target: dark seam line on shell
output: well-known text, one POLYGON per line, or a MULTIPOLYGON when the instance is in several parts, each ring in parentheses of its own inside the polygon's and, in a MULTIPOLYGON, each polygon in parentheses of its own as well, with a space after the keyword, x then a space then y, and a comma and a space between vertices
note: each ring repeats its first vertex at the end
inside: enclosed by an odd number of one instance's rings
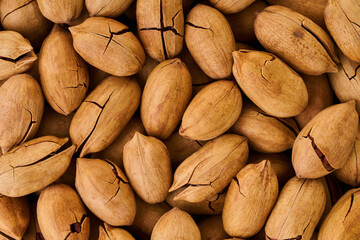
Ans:
POLYGON ((345 221, 347 217, 350 212, 353 205, 354 198, 354 194, 351 194, 351 196, 350 205, 348 210, 344 218, 343 222, 344 224, 344 220, 345 221))
POLYGON ((98 15, 107 5, 109 5, 112 0, 109 0, 106 4, 97 11, 93 16, 94 17, 98 15))
MULTIPOLYGON (((76 65, 76 70, 70 69, 68 70, 71 71, 76 72, 76 82, 78 82, 79 78, 79 68, 84 68, 84 67, 80 65, 77 59, 75 57, 76 65)), ((87 90, 87 86, 85 82, 84 83, 78 84, 78 85, 74 87, 72 86, 68 87, 64 87, 64 89, 71 88, 77 88, 81 86, 85 87, 87 90)))
POLYGON ((190 22, 185 22, 185 25, 188 25, 192 27, 204 30, 210 30, 212 33, 212 37, 214 37, 214 32, 211 28, 211 26, 207 28, 206 27, 198 26, 190 22))
POLYGON ((30 129, 31 130, 33 125, 37 123, 37 121, 33 121, 33 119, 32 112, 26 108, 24 107, 23 107, 30 115, 30 122, 28 127, 23 137, 20 142, 21 145, 26 139, 30 133, 30 129))
POLYGON ((263 79, 268 82, 271 83, 268 79, 267 80, 263 74, 263 68, 266 67, 267 62, 269 62, 270 60, 270 62, 275 60, 276 59, 273 55, 272 58, 269 60, 265 60, 264 64, 263 65, 260 69, 260 73, 263 79))
POLYGON ((0 232, 0 236, 1 236, 9 240, 15 240, 15 239, 6 234, 2 232, 0 232))
POLYGON ((8 61, 14 63, 15 63, 22 59, 23 58, 25 58, 27 54, 28 55, 31 51, 30 49, 30 51, 23 54, 14 59, 6 57, 0 56, 0 60, 8 61))
POLYGON ((111 237, 110 237, 108 232, 107 231, 106 227, 104 225, 103 228, 109 240, 110 239, 111 240, 111 237))
POLYGON ((203 145, 197 140, 194 141, 198 144, 198 145, 202 147, 203 145))
POLYGON ((213 211, 213 212, 217 211, 212 207, 212 203, 217 202, 215 201, 219 200, 220 196, 226 192, 225 190, 217 194, 216 200, 215 198, 213 201, 209 201, 208 204, 209 209, 213 211))
POLYGON ((236 183, 238 186, 239 193, 244 197, 247 198, 241 191, 241 189, 239 181, 237 177, 234 177, 233 179, 236 183))
POLYGON ((50 97, 53 101, 53 104, 54 102, 56 106, 66 115, 70 114, 68 113, 66 113, 57 103, 51 95, 49 95, 50 97))
POLYGON ((117 185, 118 183, 118 187, 115 193, 106 203, 106 204, 108 203, 119 193, 120 189, 120 182, 124 183, 122 184, 126 184, 130 183, 121 178, 118 174, 118 172, 114 164, 109 161, 110 160, 105 160, 112 168, 112 172, 113 172, 116 178, 114 180, 111 184, 112 184, 117 180, 118 180, 117 185))
POLYGON ((218 80, 210 80, 212 81, 202 83, 194 84, 191 85, 193 86, 205 86, 206 85, 214 82, 218 80))
POLYGON ((298 134, 296 130, 290 125, 288 124, 284 121, 284 122, 280 120, 282 118, 278 118, 267 114, 262 112, 258 112, 257 117, 260 114, 266 117, 272 118, 278 121, 279 123, 283 125, 287 128, 292 132, 293 132, 296 137, 298 134))
MULTIPOLYGON (((360 25, 356 23, 349 19, 349 18, 343 9, 340 5, 339 3, 339 7, 348 21, 353 24, 360 28, 360 25)), ((358 37, 360 37, 360 33, 356 30, 354 26, 352 26, 356 33, 357 33, 358 37)))
MULTIPOLYGON (((164 55, 165 60, 168 59, 168 54, 166 48, 165 40, 164 36, 164 32, 162 30, 161 32, 160 31, 161 35, 162 44, 164 55)), ((163 9, 162 4, 163 3, 162 0, 160 0, 160 23, 161 29, 164 29, 163 9)))
POLYGON ((301 240, 302 239, 302 235, 298 235, 297 237, 292 238, 282 239, 272 238, 267 235, 265 236, 270 240, 301 240))
MULTIPOLYGON (((115 35, 121 35, 129 32, 131 31, 127 28, 124 29, 120 31, 116 32, 112 32, 109 22, 108 24, 108 30, 110 34, 110 37, 107 37, 106 35, 107 40, 108 38, 109 40, 104 50, 103 55, 104 55, 108 47, 112 41, 116 42, 115 41, 114 39, 113 41, 113 37, 115 35)), ((105 35, 101 35, 99 36, 103 36, 105 35)), ((120 45, 122 46, 121 43, 120 45)))
POLYGON ((1 21, 2 23, 6 17, 12 13, 30 4, 36 0, 32 0, 27 3, 21 6, 16 8, 5 15, 1 21))
POLYGON ((357 66, 354 71, 354 75, 350 77, 344 68, 342 64, 341 63, 341 68, 342 68, 345 74, 350 81, 354 79, 357 80, 355 78, 357 75, 357 71, 360 69, 360 65, 357 66))
POLYGON ((82 215, 80 222, 78 222, 77 218, 74 212, 72 211, 70 211, 74 214, 76 222, 72 224, 70 224, 70 231, 66 236, 64 240, 65 240, 73 233, 81 233, 82 229, 82 225, 85 220, 87 217, 87 215, 85 214, 82 215))
POLYGON ((173 61, 161 67, 160 69, 164 69, 163 68, 172 64, 178 60, 173 60, 173 61))

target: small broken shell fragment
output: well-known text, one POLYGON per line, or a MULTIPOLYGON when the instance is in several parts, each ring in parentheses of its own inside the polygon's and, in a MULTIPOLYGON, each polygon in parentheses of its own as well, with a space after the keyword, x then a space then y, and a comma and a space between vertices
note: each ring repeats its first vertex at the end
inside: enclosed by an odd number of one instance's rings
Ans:
POLYGON ((358 220, 360 216, 360 206, 359 202, 360 192, 360 188, 355 188, 357 189, 352 189, 347 192, 338 200, 329 213, 321 226, 319 231, 318 240, 325 240, 332 239, 330 240, 358 239, 360 235, 360 229, 358 220))
POLYGON ((101 17, 93 17, 86 19, 83 23, 69 28, 73 38, 73 45, 75 49, 84 60, 90 64, 101 70, 116 76, 130 76, 140 71, 144 64, 145 60, 145 52, 140 42, 127 26, 113 19, 101 17))
POLYGON ((335 170, 340 168, 346 163, 353 148, 358 129, 359 116, 355 108, 355 101, 353 100, 349 102, 333 105, 323 110, 319 113, 301 130, 294 143, 292 154, 292 162, 297 176, 301 178, 318 178, 329 174, 335 170))
POLYGON ((120 228, 116 228, 111 226, 106 223, 105 222, 104 227, 100 226, 99 227, 99 236, 98 240, 135 240, 135 239, 129 232, 125 230, 120 228))
POLYGON ((131 225, 135 216, 136 208, 134 194, 128 180, 125 175, 118 166, 107 160, 79 158, 77 160, 75 185, 78 192, 85 205, 99 218, 105 222, 113 226, 120 226, 131 225))
POLYGON ((30 221, 30 210, 27 198, 26 197, 14 198, 9 197, 5 196, 0 196, 0 209, 1 213, 0 218, 0 233, 1 239, 21 239, 25 233, 30 221))
POLYGON ((90 218, 88 217, 84 206, 75 190, 64 184, 55 184, 50 186, 49 186, 42 191, 39 198, 37 208, 37 215, 40 228, 44 239, 59 240, 69 239, 86 240, 90 238, 90 218))
POLYGON ((201 148, 182 162, 175 172, 174 176, 174 180, 169 192, 174 191, 182 187, 186 188, 173 199, 175 200, 182 200, 190 202, 201 202, 216 194, 221 192, 230 182, 231 180, 245 164, 247 160, 249 151, 248 147, 247 138, 233 134, 225 134, 208 142, 201 148))
POLYGON ((98 152, 103 150, 111 144, 118 136, 127 124, 139 106, 141 91, 139 85, 134 77, 119 77, 111 76, 104 79, 86 98, 80 106, 73 118, 70 127, 70 136, 72 141, 77 147, 77 151, 80 150, 80 158, 90 153, 98 152))
POLYGON ((33 50, 33 48, 28 40, 26 39, 20 34, 14 31, 0 31, 0 80, 5 80, 16 74, 22 73, 28 70, 33 64, 36 61, 37 57, 33 50))
POLYGON ((151 240, 161 240, 178 239, 182 239, 201 240, 200 230, 195 222, 189 214, 183 211, 178 208, 173 208, 173 209, 164 214, 158 221, 155 226, 151 235, 151 240))
POLYGON ((19 74, 10 78, 1 86, 0 91, 0 153, 4 154, 12 148, 34 137, 39 127, 43 113, 44 101, 41 88, 36 80, 27 74, 19 74))
POLYGON ((75 150, 75 144, 65 149, 63 149, 68 141, 68 138, 59 138, 52 136, 45 136, 43 137, 37 138, 24 143, 14 148, 0 157, 0 194, 12 197, 24 196, 42 189, 43 188, 54 182, 62 176, 69 166, 73 154, 75 150))
POLYGON ((308 18, 288 8, 278 5, 274 5, 266 8, 257 14, 254 25, 255 31, 257 38, 264 48, 281 58, 295 70, 301 73, 309 75, 320 75, 324 73, 338 71, 336 63, 339 62, 333 41, 330 37, 323 29, 308 18))
POLYGON ((321 179, 302 179, 294 177, 288 181, 281 191, 278 199, 267 221, 265 228, 266 240, 294 239, 310 240, 316 226, 320 219, 325 208, 326 196, 325 186, 321 179))

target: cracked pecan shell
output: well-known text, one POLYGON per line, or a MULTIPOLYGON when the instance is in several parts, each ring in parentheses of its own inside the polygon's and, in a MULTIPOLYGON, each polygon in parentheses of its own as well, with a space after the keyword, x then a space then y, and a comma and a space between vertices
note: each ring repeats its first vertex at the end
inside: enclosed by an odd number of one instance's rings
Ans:
POLYGON ((231 74, 233 61, 231 53, 236 50, 236 48, 234 36, 230 26, 226 18, 216 9, 206 5, 198 4, 191 10, 187 16, 185 26, 185 41, 188 49, 196 62, 203 71, 210 77, 214 79, 220 79, 229 77, 231 74))
POLYGON ((192 92, 192 85, 191 76, 185 64, 178 58, 161 62, 150 74, 146 82, 142 96, 140 112, 141 110, 141 119, 148 134, 161 139, 167 139, 175 129, 179 123, 191 98, 192 92))
POLYGON ((52 136, 45 136, 28 141, 14 148, 0 157, 0 194, 12 197, 24 196, 42 189, 43 188, 54 182, 62 176, 69 166, 73 154, 75 150, 75 144, 65 149, 68 138, 59 138, 52 136))
POLYGON ((325 186, 321 179, 301 179, 294 177, 288 181, 281 191, 278 199, 267 221, 265 228, 266 240, 288 240, 293 239, 310 240, 316 226, 320 219, 325 208, 326 198, 326 193, 325 186))
POLYGON ((298 72, 310 75, 319 75, 328 72, 338 72, 336 65, 339 61, 336 53, 334 44, 329 35, 323 29, 308 18, 303 15, 283 6, 275 5, 266 8, 257 14, 254 25, 256 37, 265 49, 273 53, 282 59, 298 72))
POLYGON ((43 113, 44 105, 44 101, 41 89, 37 81, 27 74, 19 74, 10 78, 1 86, 0 91, 0 152, 5 153, 14 147, 33 137, 38 129, 43 113))
POLYGON ((135 192, 146 202, 151 204, 163 202, 166 197, 172 181, 172 173, 170 156, 165 144, 156 138, 149 136, 145 136, 137 131, 131 140, 126 143, 123 150, 123 162, 126 173, 135 192))
POLYGON ((129 76, 139 72, 144 65, 145 59, 145 52, 140 42, 130 30, 127 26, 119 22, 109 18, 99 17, 93 17, 86 19, 83 23, 69 28, 73 38, 73 45, 75 49, 84 60, 90 64, 101 70, 116 76, 129 76))
POLYGON ((272 153, 282 152, 292 148, 295 139, 299 132, 298 128, 294 119, 292 118, 277 118, 267 114, 251 102, 245 102, 240 116, 230 130, 234 133, 247 137, 249 142, 249 147, 254 150, 259 152, 272 153))
POLYGON ((233 125, 239 117, 242 109, 242 100, 241 93, 236 83, 232 81, 221 80, 211 83, 201 90, 192 100, 185 111, 182 118, 182 122, 179 130, 179 134, 184 137, 196 140, 209 140, 221 135, 233 125))
POLYGON ((360 235, 360 228, 359 224, 360 210, 360 188, 355 188, 357 189, 352 189, 347 192, 338 200, 329 213, 322 224, 319 231, 318 240, 343 240, 358 239, 360 235))
POLYGON ((1 213, 0 218, 0 233, 1 239, 15 239, 17 240, 22 238, 27 229, 30 222, 30 211, 28 201, 26 197, 17 198, 13 198, 5 196, 0 196, 0 209, 1 213))
POLYGON ((42 191, 38 200, 37 213, 38 220, 42 235, 45 239, 60 240, 68 239, 87 240, 90 236, 90 218, 88 217, 84 206, 75 190, 64 184, 55 184, 46 188, 42 191))
POLYGON ((88 95, 75 114, 70 125, 70 136, 72 141, 77 147, 77 151, 80 150, 80 158, 87 154, 102 151, 112 143, 119 135, 131 118, 139 106, 141 91, 139 85, 134 77, 119 77, 111 76, 106 78, 88 95))
POLYGON ((37 57, 33 50, 33 48, 28 40, 26 39, 20 34, 14 31, 0 31, 0 81, 5 80, 16 74, 18 74, 27 71, 34 63, 37 59, 37 57))
POLYGON ((110 225, 117 226, 131 225, 135 216, 136 208, 134 194, 127 178, 120 168, 110 161, 97 159, 78 158, 77 161, 75 185, 78 192, 86 206, 99 218, 110 225))
POLYGON ((325 8, 324 13, 324 17, 327 28, 334 39, 337 45, 345 55, 353 61, 360 62, 360 2, 357 0, 329 0, 325 8))
POLYGON ((297 176, 303 178, 318 178, 326 175, 343 166, 347 161, 352 150, 357 133, 359 119, 358 114, 355 109, 355 101, 353 100, 348 102, 331 106, 323 110, 319 113, 301 130, 294 143, 292 154, 292 163, 297 176))
POLYGON ((48 102, 54 110, 61 114, 67 115, 69 114, 79 107, 85 97, 89 84, 89 75, 86 62, 77 54, 72 45, 71 33, 58 24, 55 24, 51 32, 44 41, 42 45, 39 57, 39 70, 41 83, 44 94, 48 102))
POLYGON ((106 17, 115 18, 119 16, 130 6, 133 1, 134 0, 85 0, 85 4, 90 16, 93 17, 98 16, 102 16, 106 17))
POLYGON ((80 16, 82 12, 84 4, 84 0, 55 0, 57 1, 51 0, 37 0, 38 5, 41 12, 44 16, 45 17, 55 23, 61 23, 70 24, 80 16))
POLYGON ((276 56, 270 53, 258 51, 246 50, 241 50, 239 51, 233 52, 234 63, 233 68, 233 73, 236 80, 240 87, 244 92, 254 103, 268 114, 278 117, 292 117, 302 112, 306 107, 308 103, 308 95, 305 83, 299 75, 285 63, 276 56))
POLYGON ((357 63, 349 59, 344 55, 340 52, 340 59, 341 63, 339 69, 337 73, 328 74, 330 80, 331 86, 336 95, 341 102, 345 102, 351 100, 355 100, 358 113, 360 113, 360 63, 357 63))
POLYGON ((185 187, 183 191, 176 196, 173 200, 184 200, 190 202, 201 202, 218 193, 222 192, 225 187, 229 184, 232 179, 246 163, 248 156, 248 144, 246 138, 235 134, 226 134, 208 142, 201 148, 186 159, 185 159, 175 171, 173 183, 169 191, 171 192, 183 187, 185 187))
POLYGON ((135 240, 131 234, 127 231, 123 229, 119 228, 115 228, 105 223, 104 226, 105 227, 99 226, 99 236, 98 240, 135 240))
POLYGON ((237 236, 243 238, 248 238, 259 232, 264 225, 278 197, 279 187, 275 171, 272 169, 270 161, 264 160, 257 164, 249 164, 244 167, 240 171, 231 182, 225 199, 224 207, 222 213, 223 225, 226 232, 231 236, 237 236))
POLYGON ((200 230, 195 222, 189 214, 183 211, 178 208, 173 208, 173 209, 164 214, 158 221, 155 226, 151 235, 151 240, 158 240, 179 239, 184 239, 201 240, 200 230))
POLYGON ((160 62, 170 58, 173 58, 181 52, 183 46, 184 30, 184 15, 182 5, 182 0, 174 0, 170 1, 164 0, 137 0, 136 13, 137 26, 140 40, 143 44, 146 51, 152 58, 160 62))

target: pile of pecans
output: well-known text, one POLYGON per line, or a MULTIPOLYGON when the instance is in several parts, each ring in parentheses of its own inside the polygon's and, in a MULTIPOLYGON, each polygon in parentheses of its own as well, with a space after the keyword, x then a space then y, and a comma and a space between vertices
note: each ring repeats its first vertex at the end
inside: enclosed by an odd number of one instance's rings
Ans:
POLYGON ((169 0, 0 0, 0 239, 15 240, 68 240, 72 239, 111 240, 149 239, 154 240, 222 240, 228 239, 307 240, 360 240, 360 158, 360 131, 359 127, 360 93, 360 0, 169 0))

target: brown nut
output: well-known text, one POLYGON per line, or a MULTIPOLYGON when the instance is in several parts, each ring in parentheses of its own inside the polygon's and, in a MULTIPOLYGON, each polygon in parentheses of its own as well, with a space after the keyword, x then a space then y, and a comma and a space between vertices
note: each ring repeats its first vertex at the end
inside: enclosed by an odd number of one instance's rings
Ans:
POLYGON ((5 153, 14 147, 34 137, 41 121, 44 105, 44 101, 41 89, 38 83, 28 74, 20 74, 12 77, 3 84, 0 89, 0 116, 2 116, 0 119, 0 152, 5 153))
POLYGON ((255 31, 257 38, 264 48, 281 58, 298 72, 310 75, 319 75, 328 72, 338 72, 336 65, 339 61, 335 51, 334 44, 328 34, 319 26, 303 15, 283 6, 276 5, 267 7, 257 15, 254 25, 255 31))
POLYGON ((235 40, 229 24, 224 16, 217 10, 206 5, 198 4, 190 11, 186 19, 185 30, 186 31, 185 40, 187 47, 201 69, 210 77, 214 79, 223 79, 229 77, 231 74, 231 69, 233 62, 231 54, 235 49, 235 40))
POLYGON ((180 121, 191 98, 192 92, 192 85, 191 76, 185 64, 178 58, 164 61, 155 67, 149 76, 146 82, 142 96, 140 111, 142 121, 146 130, 149 135, 162 139, 169 137, 176 128, 180 121))
POLYGON ((99 236, 98 240, 135 240, 131 234, 125 230, 120 228, 116 228, 112 227, 106 223, 105 222, 104 227, 100 226, 99 227, 99 236))
POLYGON ((82 157, 90 153, 102 151, 112 143, 118 136, 132 117, 139 105, 141 91, 139 86, 134 77, 120 77, 110 76, 102 81, 86 98, 73 117, 70 127, 70 136, 73 143, 77 145, 77 150, 81 150, 80 157, 82 157))
POLYGON ((0 50, 0 80, 5 80, 16 74, 18 74, 27 71, 33 65, 37 58, 29 41, 20 34, 16 32, 12 31, 0 31, 0 46, 2 46, 0 50))
POLYGON ((0 157, 0 194, 13 197, 24 196, 42 189, 60 178, 65 172, 69 166, 73 154, 75 150, 75 144, 64 150, 63 146, 68 142, 68 138, 59 138, 52 136, 45 136, 28 141, 14 148, 0 157))
POLYGON ((85 0, 85 4, 90 16, 93 17, 98 16, 102 16, 106 17, 115 18, 119 16, 132 4, 133 0, 110 0, 112 1, 106 0, 85 0))
POLYGON ((41 193, 38 201, 37 210, 37 215, 40 228, 45 239, 59 240, 68 239, 72 239, 85 240, 90 238, 90 220, 86 213, 85 207, 84 206, 75 190, 64 184, 55 184, 44 189, 41 193))
POLYGON ((139 37, 148 55, 152 58, 160 62, 170 58, 173 58, 181 52, 183 46, 184 28, 184 15, 182 5, 182 0, 162 1, 164 0, 137 0, 136 9, 136 18, 139 37))
POLYGON ((254 103, 268 114, 278 117, 292 117, 302 112, 306 107, 308 103, 308 95, 306 87, 301 77, 283 61, 273 54, 265 52, 248 50, 240 50, 233 53, 234 62, 233 69, 233 73, 236 80, 240 87, 244 92, 254 103))
POLYGON ((319 113, 301 130, 294 143, 292 154, 292 162, 297 176, 301 178, 318 178, 326 175, 343 166, 347 161, 352 150, 355 139, 357 134, 359 118, 355 108, 355 101, 353 100, 348 102, 331 106, 323 110, 319 113))
POLYGON ((89 84, 89 76, 86 62, 76 53, 72 45, 72 40, 70 32, 57 24, 55 24, 51 32, 44 41, 41 48, 39 59, 39 70, 41 83, 44 94, 48 102, 54 110, 61 114, 68 115, 80 106, 85 97, 89 84))
POLYGON ((145 58, 145 53, 139 41, 129 29, 128 27, 121 23, 110 18, 98 17, 87 18, 83 23, 69 28, 73 38, 73 45, 75 49, 84 60, 90 64, 101 70, 116 76, 130 76, 140 71, 144 64, 145 58))
POLYGON ((77 158, 75 186, 81 198, 89 209, 99 218, 110 225, 117 226, 131 225, 135 216, 136 208, 134 195, 128 180, 123 172, 114 164, 110 161, 97 159, 77 158))
POLYGON ((55 23, 64 23, 68 24, 72 22, 79 17, 82 12, 83 8, 84 2, 83 0, 56 0, 58 1, 50 0, 37 0, 38 5, 41 12, 45 17, 55 23))
POLYGON ((226 14, 236 13, 241 11, 242 10, 243 10, 253 3, 256 0, 240 0, 242 1, 236 0, 210 0, 210 2, 213 6, 221 11, 226 14))
POLYGON ((172 174, 170 156, 164 143, 153 137, 145 136, 138 132, 136 132, 131 140, 125 144, 123 152, 123 161, 125 170, 131 184, 138 196, 148 203, 153 204, 163 202, 165 199, 171 184, 172 178, 172 174))
POLYGON ((225 231, 223 227, 223 224, 221 215, 216 215, 218 216, 212 216, 204 219, 197 223, 201 234, 202 239, 212 240, 221 239, 221 240, 226 238, 229 237, 228 235, 225 231))
POLYGON ((210 84, 201 90, 192 100, 185 111, 179 131, 180 135, 195 140, 209 140, 221 135, 233 125, 239 117, 242 109, 242 99, 240 91, 236 83, 232 81, 220 80, 222 81, 217 81, 210 84))
POLYGON ((177 208, 173 208, 173 209, 164 214, 159 220, 156 224, 151 235, 151 240, 158 240, 179 239, 184 239, 201 240, 201 237, 199 229, 195 222, 189 214, 177 208))
POLYGON ((246 163, 248 156, 248 144, 246 138, 235 134, 226 134, 208 142, 200 149, 185 160, 180 165, 176 170, 174 176, 174 181, 169 191, 171 192, 185 186, 185 189, 173 199, 175 200, 184 200, 190 202, 201 202, 216 194, 221 192, 230 182, 231 180, 246 163))

